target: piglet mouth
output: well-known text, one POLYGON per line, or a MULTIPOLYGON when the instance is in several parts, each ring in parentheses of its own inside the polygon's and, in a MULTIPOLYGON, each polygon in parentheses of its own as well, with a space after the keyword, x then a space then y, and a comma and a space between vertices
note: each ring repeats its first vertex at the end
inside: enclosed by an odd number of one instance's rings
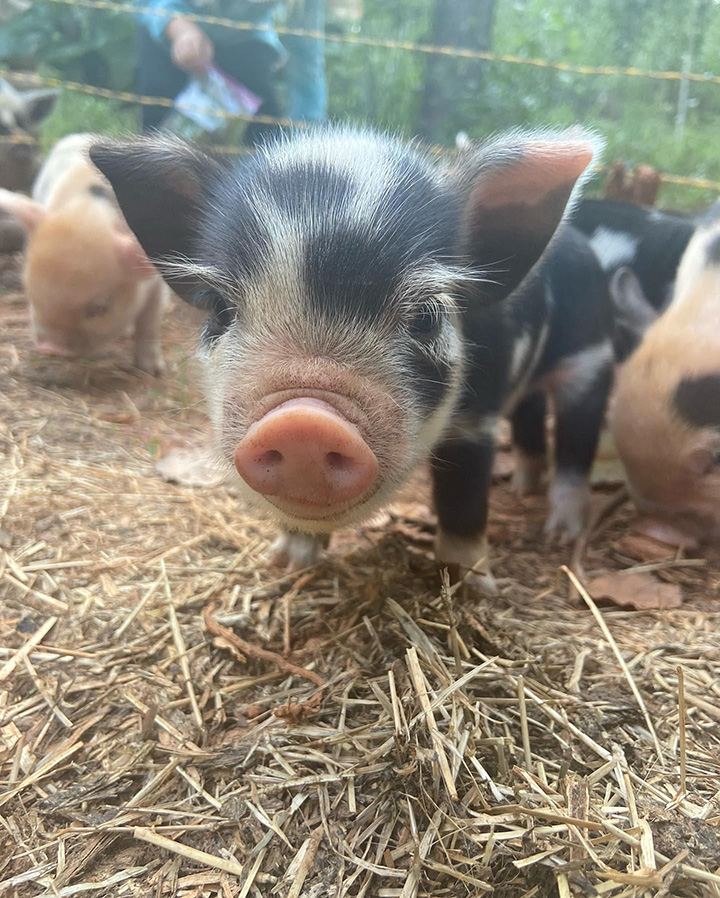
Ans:
POLYGON ((234 450, 234 463, 237 471, 251 489, 261 495, 281 512, 295 518, 320 521, 335 517, 363 502, 377 490, 378 460, 358 426, 341 412, 335 404, 312 396, 295 396, 273 404, 252 424, 234 450))

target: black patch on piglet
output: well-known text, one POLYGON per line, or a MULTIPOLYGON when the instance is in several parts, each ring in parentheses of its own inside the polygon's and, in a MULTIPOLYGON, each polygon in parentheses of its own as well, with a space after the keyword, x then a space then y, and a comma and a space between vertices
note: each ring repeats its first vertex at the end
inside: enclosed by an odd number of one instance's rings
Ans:
POLYGON ((674 396, 674 405, 680 417, 689 425, 700 428, 715 428, 720 429, 720 373, 694 378, 688 378, 681 380, 676 389, 674 396))

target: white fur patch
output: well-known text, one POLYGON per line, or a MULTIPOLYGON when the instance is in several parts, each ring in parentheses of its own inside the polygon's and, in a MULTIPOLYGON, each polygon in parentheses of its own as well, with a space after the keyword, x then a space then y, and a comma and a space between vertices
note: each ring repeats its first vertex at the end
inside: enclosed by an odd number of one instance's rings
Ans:
POLYGON ((546 465, 545 457, 530 456, 517 447, 513 447, 514 468, 512 476, 512 487, 519 496, 524 496, 540 492, 546 465))
POLYGON ((289 571, 300 570, 311 565, 317 560, 322 549, 328 545, 329 538, 293 531, 287 531, 280 534, 270 547, 268 554, 268 560, 270 564, 284 567, 289 571))
MULTIPOLYGON (((509 415, 523 396, 543 353, 549 332, 549 324, 546 320, 542 327, 531 355, 528 361, 526 352, 525 366, 520 365, 517 379, 512 381, 512 387, 503 408, 503 415, 509 415)), ((513 362, 515 362, 515 354, 516 344, 513 354, 513 362)), ((529 343, 531 338, 526 334, 529 343)))
POLYGON ((529 353, 531 348, 531 336, 526 332, 522 332, 513 345, 510 376, 511 382, 514 383, 523 370, 529 353))
POLYGON ((461 576, 471 571, 472 583, 483 591, 493 594, 497 592, 497 586, 490 569, 490 550, 485 533, 475 538, 462 538, 445 532, 438 526, 435 542, 435 553, 439 566, 459 566, 461 576))
POLYGON ((600 372, 613 364, 614 358, 612 343, 608 340, 591 346, 584 349, 572 356, 565 358, 555 370, 548 375, 548 388, 558 402, 563 405, 574 404, 591 389, 600 372))
POLYGON ((629 265, 634 258, 638 243, 638 239, 624 232, 612 230, 601 226, 596 229, 589 241, 604 270, 611 271, 622 265, 629 265))
POLYGON ((566 543, 576 539, 581 533, 587 519, 590 497, 590 489, 587 480, 577 475, 560 474, 555 476, 549 491, 549 512, 545 526, 545 532, 550 536, 556 538, 561 542, 566 543))

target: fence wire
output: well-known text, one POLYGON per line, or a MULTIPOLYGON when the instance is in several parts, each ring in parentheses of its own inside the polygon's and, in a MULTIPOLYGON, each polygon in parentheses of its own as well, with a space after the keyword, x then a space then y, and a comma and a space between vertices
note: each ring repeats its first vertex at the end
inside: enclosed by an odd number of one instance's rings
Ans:
MULTIPOLYGON (((647 70, 634 67, 592 66, 554 61, 538 58, 496 53, 454 46, 444 46, 348 34, 340 34, 275 25, 262 25, 219 17, 183 12, 183 18, 199 23, 243 31, 272 30, 280 34, 296 36, 337 43, 404 51, 423 54, 527 66, 583 75, 620 76, 669 81, 685 81, 720 84, 720 77, 711 73, 687 73, 680 71, 663 71, 647 70)), ((137 6, 113 0, 44 0, 56 4, 119 12, 130 15, 141 14, 169 18, 177 16, 177 11, 137 6)))
MULTIPOLYGON (((624 76, 669 81, 685 81, 720 84, 720 76, 696 73, 645 70, 634 67, 590 66, 495 53, 467 48, 435 45, 303 29, 238 21, 220 17, 184 13, 183 17, 201 24, 208 24, 242 31, 273 30, 280 34, 291 35, 338 43, 466 59, 522 65, 584 75, 624 76)), ((36 86, 53 87, 126 103, 184 109, 213 115, 221 119, 270 124, 291 128, 308 128, 307 122, 260 114, 231 113, 219 109, 188 104, 177 106, 173 99, 115 90, 49 76, 0 68, 0 76, 9 77, 36 86)), ((177 14, 173 11, 132 5, 114 0, 44 0, 49 3, 123 13, 128 15, 147 14, 170 18, 177 14)), ((720 192, 720 181, 665 173, 660 173, 660 182, 720 192)), ((35 145, 39 142, 31 135, 18 133, 0 137, 0 145, 35 145)), ((204 149, 217 154, 242 155, 250 151, 244 146, 209 144, 204 149)), ((455 151, 435 144, 427 148, 437 155, 446 155, 455 151)), ((607 171, 607 166, 596 166, 595 172, 607 171)))

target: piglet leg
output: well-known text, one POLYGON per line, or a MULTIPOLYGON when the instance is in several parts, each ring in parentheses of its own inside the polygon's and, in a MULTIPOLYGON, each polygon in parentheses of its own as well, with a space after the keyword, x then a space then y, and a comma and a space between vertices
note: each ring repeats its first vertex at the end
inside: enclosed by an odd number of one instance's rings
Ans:
POLYGON ((540 492, 546 464, 546 436, 545 432, 546 402, 545 394, 539 391, 523 398, 513 412, 511 418, 513 450, 515 464, 512 479, 512 485, 516 493, 521 496, 540 492))
POLYGON ((498 591, 490 570, 489 551, 486 535, 489 493, 491 482, 494 451, 494 435, 489 427, 480 422, 473 436, 466 427, 454 437, 453 433, 434 450, 432 458, 433 495, 438 521, 435 549, 438 562, 443 567, 447 566, 452 579, 466 578, 469 583, 482 592, 492 594, 498 591))
POLYGON ((289 572, 300 570, 313 564, 317 559, 321 551, 328 546, 330 537, 326 534, 309 534, 296 531, 283 531, 270 546, 266 560, 270 565, 283 567, 289 572))
POLYGON ((134 363, 136 367, 154 376, 160 376, 164 371, 164 364, 162 356, 160 341, 160 330, 165 299, 166 289, 164 283, 158 276, 154 276, 146 283, 141 286, 144 291, 145 300, 135 321, 134 334, 134 363))
POLYGON ((549 512, 545 527, 546 535, 567 544, 579 536, 587 519, 590 497, 589 475, 596 453, 613 376, 612 359, 608 356, 606 362, 598 367, 590 379, 585 374, 586 388, 579 391, 572 388, 572 379, 569 386, 558 390, 553 395, 555 407, 555 471, 549 494, 549 512))

